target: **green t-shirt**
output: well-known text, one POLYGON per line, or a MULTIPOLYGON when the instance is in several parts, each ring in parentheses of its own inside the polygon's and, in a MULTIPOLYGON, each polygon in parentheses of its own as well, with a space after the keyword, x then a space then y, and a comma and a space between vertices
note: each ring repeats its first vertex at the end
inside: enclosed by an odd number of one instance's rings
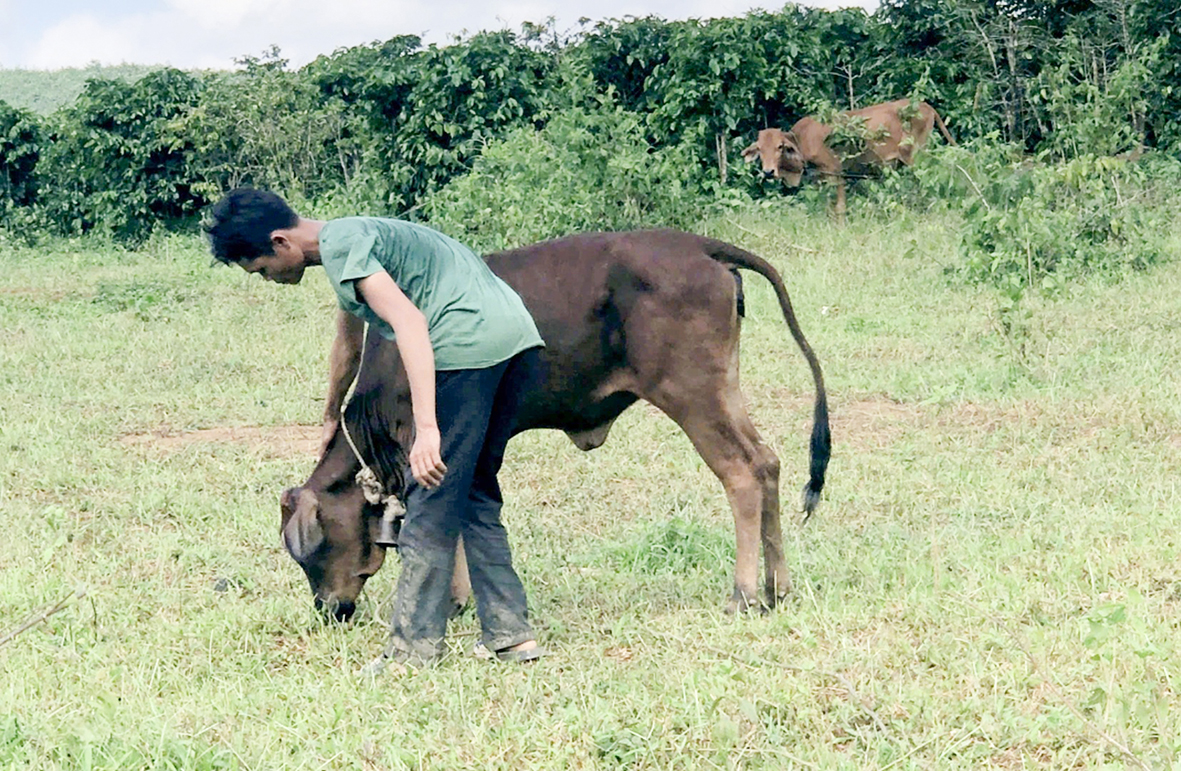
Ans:
POLYGON ((491 271, 477 255, 454 239, 424 226, 400 220, 369 217, 354 217, 327 221, 318 235, 321 262, 344 310, 366 321, 386 339, 396 339, 392 328, 366 305, 355 289, 355 281, 384 269, 426 318, 437 370, 475 369, 496 365, 529 348, 544 345, 534 322, 517 293, 491 271))

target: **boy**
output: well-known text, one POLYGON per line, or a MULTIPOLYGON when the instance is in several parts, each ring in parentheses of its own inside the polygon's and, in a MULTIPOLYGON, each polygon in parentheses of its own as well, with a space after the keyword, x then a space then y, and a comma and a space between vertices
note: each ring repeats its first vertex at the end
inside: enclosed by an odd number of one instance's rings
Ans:
POLYGON ((342 308, 397 345, 410 384, 414 426, 405 516, 398 542, 402 562, 387 648, 365 671, 376 675, 390 662, 424 664, 440 658, 450 608, 450 587, 458 535, 462 534, 486 648, 504 661, 530 661, 542 655, 528 622, 524 589, 512 565, 507 535, 500 521, 501 495, 496 478, 520 400, 543 343, 522 300, 469 249, 433 229, 400 220, 365 217, 321 221, 302 218, 274 193, 239 187, 215 204, 207 231, 215 258, 279 283, 298 284, 308 266, 323 266, 342 308))

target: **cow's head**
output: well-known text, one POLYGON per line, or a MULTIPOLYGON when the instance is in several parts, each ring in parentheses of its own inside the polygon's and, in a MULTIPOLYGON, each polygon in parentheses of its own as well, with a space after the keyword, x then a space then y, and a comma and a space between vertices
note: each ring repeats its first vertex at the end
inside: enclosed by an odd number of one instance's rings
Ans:
POLYGON ((743 150, 742 157, 749 162, 760 159, 762 166, 764 178, 778 178, 789 187, 796 187, 800 184, 805 167, 805 162, 796 136, 791 132, 773 128, 760 130, 756 142, 743 150))
MULTIPOLYGON (((357 599, 366 582, 383 564, 386 549, 380 543, 382 507, 368 503, 355 477, 361 465, 339 429, 316 468, 303 486, 287 489, 281 496, 281 529, 284 546, 306 575, 318 610, 338 621, 348 621, 355 611, 357 599)), ((404 492, 400 465, 404 460, 399 443, 387 437, 376 443, 372 424, 360 426, 352 422, 352 437, 384 482, 387 492, 400 495, 404 492)), ((364 399, 355 397, 345 421, 364 411, 364 399)))
POLYGON ((383 564, 386 549, 375 542, 380 524, 380 510, 368 505, 359 486, 351 482, 333 491, 308 487, 289 488, 281 495, 282 539, 287 551, 305 573, 312 591, 316 607, 327 616, 339 621, 348 621, 355 611, 357 599, 365 583, 383 564))

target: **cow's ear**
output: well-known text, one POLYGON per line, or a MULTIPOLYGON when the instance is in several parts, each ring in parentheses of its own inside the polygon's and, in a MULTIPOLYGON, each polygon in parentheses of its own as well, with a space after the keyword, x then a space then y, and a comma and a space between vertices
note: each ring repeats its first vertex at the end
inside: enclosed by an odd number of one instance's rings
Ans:
POLYGON ((753 161, 758 154, 758 148, 757 144, 752 144, 744 149, 741 154, 742 158, 748 162, 753 161))
POLYGON ((282 515, 282 522, 284 526, 294 513, 299 494, 303 488, 297 487, 285 489, 281 495, 280 499, 280 503, 282 515))
POLYGON ((291 507, 291 513, 283 528, 283 540, 288 551, 297 562, 304 563, 319 549, 324 540, 324 533, 320 518, 320 507, 318 499, 313 491, 299 488, 294 488, 285 492, 281 501, 285 515, 291 507))

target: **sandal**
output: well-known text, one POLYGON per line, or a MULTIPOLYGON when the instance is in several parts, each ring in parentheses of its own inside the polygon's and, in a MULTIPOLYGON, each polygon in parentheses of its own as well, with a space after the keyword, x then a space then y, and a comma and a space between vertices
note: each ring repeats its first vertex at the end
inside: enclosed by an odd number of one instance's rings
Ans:
POLYGON ((506 650, 497 651, 495 655, 498 661, 512 663, 527 663, 535 661, 546 655, 547 651, 539 645, 532 648, 521 650, 506 649, 506 650))
POLYGON ((534 661, 548 654, 547 650, 539 646, 524 650, 505 649, 494 653, 488 650, 482 641, 473 645, 472 654, 475 658, 483 660, 490 660, 494 658, 499 661, 511 663, 526 663, 534 661))

